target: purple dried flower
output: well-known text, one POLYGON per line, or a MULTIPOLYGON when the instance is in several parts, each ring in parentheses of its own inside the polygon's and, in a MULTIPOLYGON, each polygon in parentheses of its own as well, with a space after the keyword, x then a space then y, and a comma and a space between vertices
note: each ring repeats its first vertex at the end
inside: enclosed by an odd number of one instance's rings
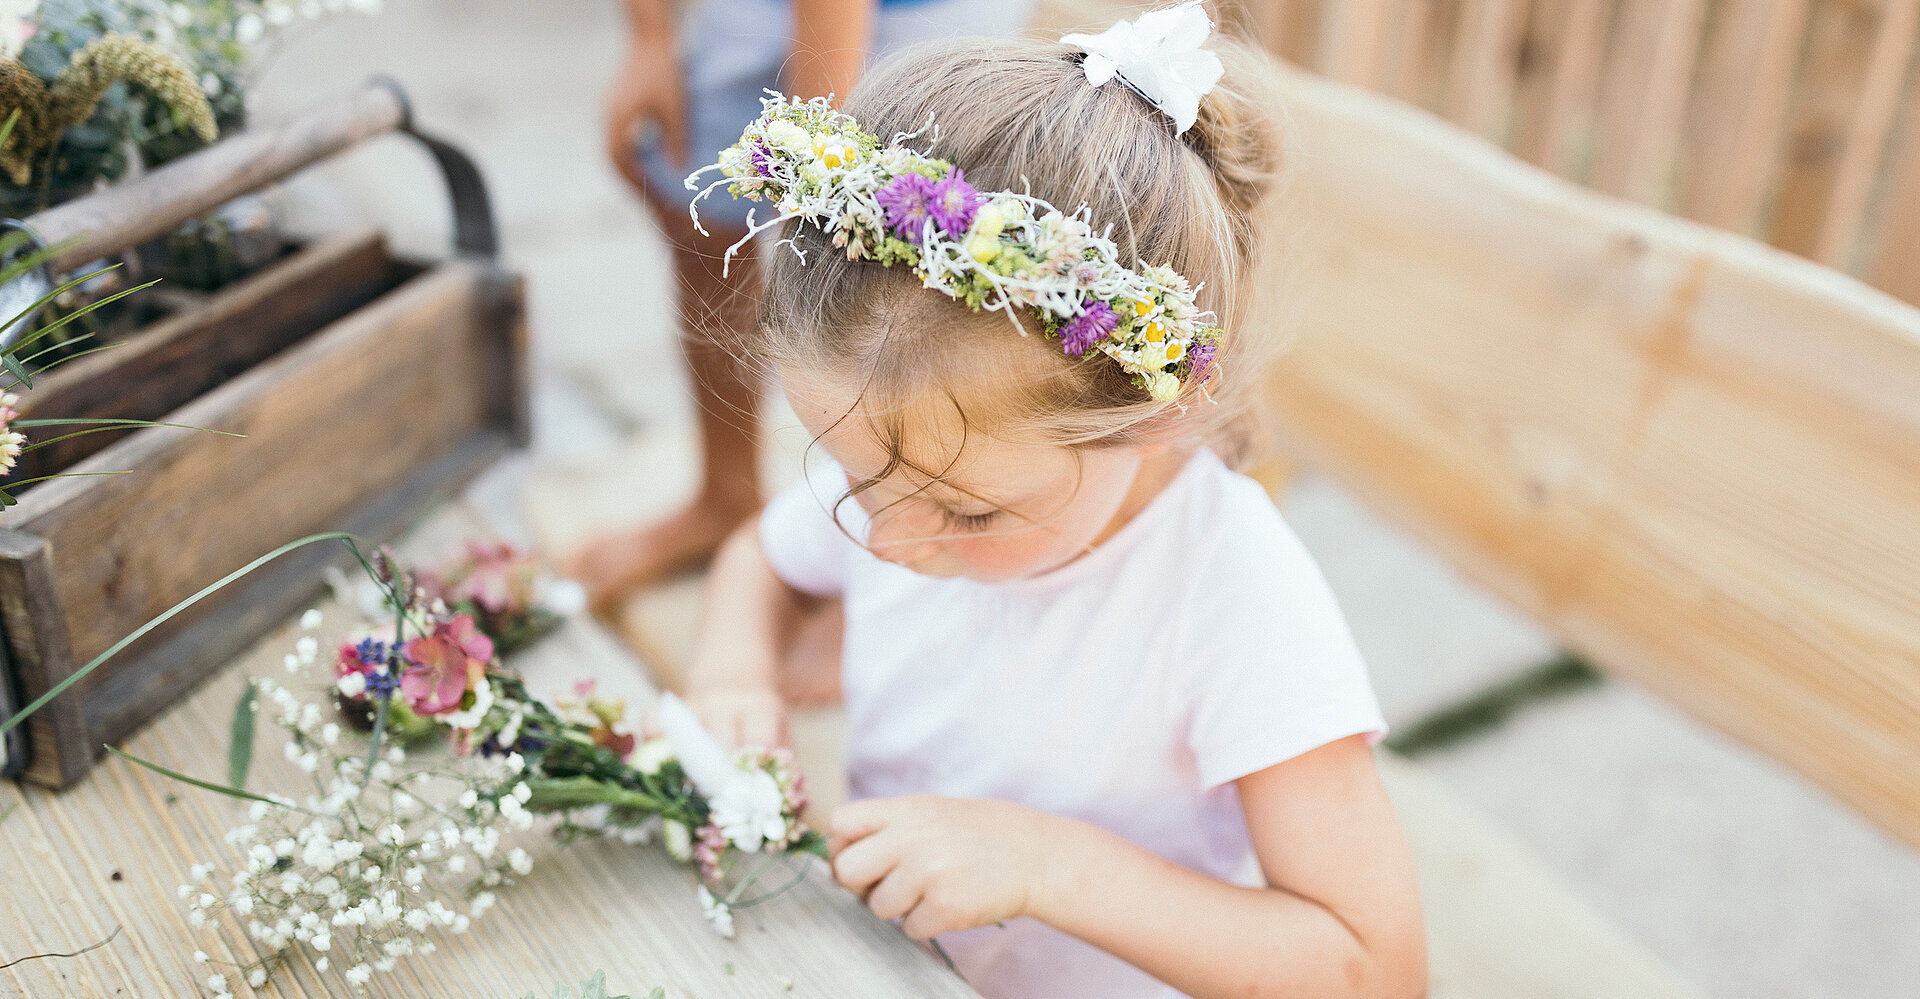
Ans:
POLYGON ((885 212, 888 226, 899 238, 919 244, 935 195, 934 181, 915 173, 906 173, 895 177, 875 193, 875 200, 885 212))
POLYGON ((950 237, 957 239, 963 236, 971 226, 978 208, 985 204, 987 198, 964 180, 963 172, 956 167, 951 176, 933 185, 929 212, 950 237))
POLYGON ((1109 336, 1118 326, 1119 318, 1105 302, 1094 301, 1085 303, 1082 313, 1062 325, 1059 331, 1064 351, 1068 356, 1079 357, 1088 349, 1109 336))
POLYGON ((764 178, 770 176, 768 167, 773 155, 771 150, 763 139, 755 135, 752 140, 749 156, 749 161, 756 174, 764 178))
POLYGON ((1217 344, 1211 341, 1204 341, 1194 345, 1188 353, 1189 374, 1187 380, 1197 383, 1203 381, 1213 362, 1217 344))

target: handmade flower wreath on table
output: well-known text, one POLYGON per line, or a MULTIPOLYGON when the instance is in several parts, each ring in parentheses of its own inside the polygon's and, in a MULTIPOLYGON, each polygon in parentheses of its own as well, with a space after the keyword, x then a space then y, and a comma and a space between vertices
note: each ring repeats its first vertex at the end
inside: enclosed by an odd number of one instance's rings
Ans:
POLYGON ((209 975, 206 985, 217 996, 230 996, 228 974, 259 987, 287 949, 305 946, 318 971, 336 966, 357 989, 407 956, 433 953, 437 931, 463 932, 495 904, 497 890, 530 873, 533 858, 522 847, 502 848, 502 833, 529 830, 540 813, 558 816, 552 831, 563 843, 590 835, 611 835, 633 845, 659 841, 670 855, 697 868, 699 905, 718 933, 733 936, 733 910, 769 899, 785 889, 753 890, 785 855, 826 855, 825 840, 798 820, 806 801, 803 781, 786 750, 725 751, 672 694, 661 697, 662 736, 642 741, 625 727, 623 703, 597 696, 591 683, 576 684, 572 697, 543 701, 500 658, 503 650, 535 640, 581 602, 573 585, 542 579, 534 563, 500 546, 475 544, 466 558, 438 572, 410 572, 381 552, 366 563, 385 616, 323 656, 320 612, 308 611, 282 677, 251 677, 236 711, 229 787, 200 781, 145 761, 134 761, 197 786, 253 801, 247 822, 226 833, 241 862, 224 875, 212 864, 194 864, 179 892, 194 928, 211 928, 227 916, 270 952, 262 961, 209 975), (313 783, 301 795, 245 792, 256 702, 285 733, 284 753, 313 783))

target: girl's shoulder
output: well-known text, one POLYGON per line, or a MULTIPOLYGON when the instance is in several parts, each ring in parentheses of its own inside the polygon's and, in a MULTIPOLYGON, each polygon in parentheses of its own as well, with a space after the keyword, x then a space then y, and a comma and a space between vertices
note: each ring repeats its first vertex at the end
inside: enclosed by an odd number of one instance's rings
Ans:
POLYGON ((1209 451, 1198 454, 1178 503, 1179 513, 1173 525, 1175 536, 1164 540, 1179 556, 1185 611, 1193 620, 1217 620, 1251 614, 1267 622, 1302 614, 1340 618, 1331 593, 1315 559, 1260 483, 1227 467, 1209 451))

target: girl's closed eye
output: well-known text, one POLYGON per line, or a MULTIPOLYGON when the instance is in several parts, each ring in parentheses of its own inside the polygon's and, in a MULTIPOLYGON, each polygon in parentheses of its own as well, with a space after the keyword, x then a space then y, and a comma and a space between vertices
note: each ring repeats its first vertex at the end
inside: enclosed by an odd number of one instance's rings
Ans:
POLYGON ((987 530, 996 522, 999 511, 991 510, 981 513, 967 513, 951 510, 944 510, 945 518, 950 528, 965 533, 974 533, 987 530))

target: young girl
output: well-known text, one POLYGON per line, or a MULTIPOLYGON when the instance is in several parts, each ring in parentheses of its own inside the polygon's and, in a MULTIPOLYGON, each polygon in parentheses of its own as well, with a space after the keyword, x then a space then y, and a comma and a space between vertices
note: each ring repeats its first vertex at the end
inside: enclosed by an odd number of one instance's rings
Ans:
POLYGON ((1369 749, 1384 726, 1344 621, 1318 571, 1256 483, 1229 470, 1244 390, 1254 387, 1262 341, 1235 308, 1256 241, 1252 218, 1278 160, 1272 124, 1237 75, 1220 84, 1198 8, 1180 8, 1071 43, 976 43, 910 50, 875 70, 838 116, 822 103, 776 102, 720 162, 735 191, 760 197, 792 243, 775 251, 761 326, 746 350, 769 364, 825 458, 725 546, 713 569, 689 699, 711 727, 743 743, 782 739, 775 673, 795 624, 819 597, 843 600, 847 761, 853 797, 831 820, 835 877, 915 938, 937 940, 985 997, 1418 996, 1426 989, 1424 939, 1413 868, 1369 749))

